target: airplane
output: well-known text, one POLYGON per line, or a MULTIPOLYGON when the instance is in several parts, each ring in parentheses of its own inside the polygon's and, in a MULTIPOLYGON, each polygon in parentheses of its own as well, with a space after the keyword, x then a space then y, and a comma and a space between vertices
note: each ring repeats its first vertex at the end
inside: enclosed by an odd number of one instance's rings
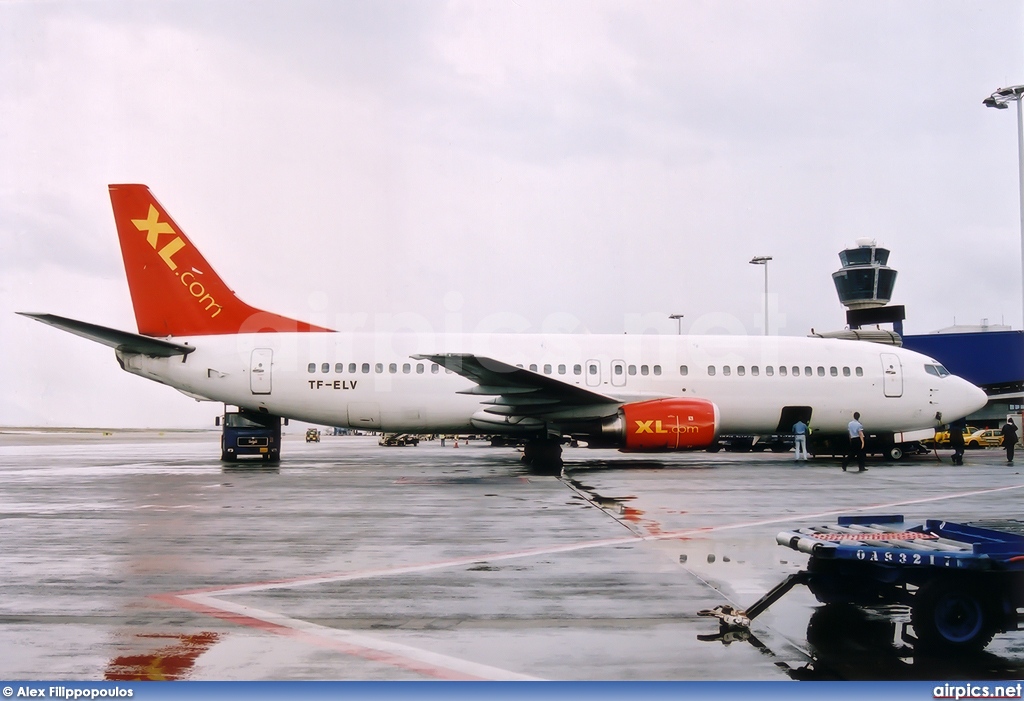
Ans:
POLYGON ((122 370, 170 386, 195 399, 223 402, 249 411, 326 425, 411 434, 485 433, 510 437, 524 444, 524 460, 540 470, 561 470, 561 446, 566 439, 583 439, 590 447, 613 447, 625 451, 679 451, 711 448, 719 435, 787 433, 798 418, 812 424, 817 433, 844 434, 855 410, 860 412, 866 432, 898 432, 934 428, 984 407, 986 394, 933 359, 910 350, 852 340, 809 337, 666 335, 357 333, 340 332, 251 307, 234 295, 145 184, 112 184, 109 191, 138 330, 136 334, 50 314, 18 313, 113 348, 122 370))

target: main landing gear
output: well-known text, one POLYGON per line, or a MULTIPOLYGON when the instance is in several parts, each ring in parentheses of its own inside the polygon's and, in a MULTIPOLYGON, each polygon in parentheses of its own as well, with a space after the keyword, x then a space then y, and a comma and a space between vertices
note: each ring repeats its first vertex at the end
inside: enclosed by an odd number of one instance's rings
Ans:
POLYGON ((526 441, 522 461, 529 466, 533 473, 549 475, 560 475, 563 468, 561 438, 526 441))

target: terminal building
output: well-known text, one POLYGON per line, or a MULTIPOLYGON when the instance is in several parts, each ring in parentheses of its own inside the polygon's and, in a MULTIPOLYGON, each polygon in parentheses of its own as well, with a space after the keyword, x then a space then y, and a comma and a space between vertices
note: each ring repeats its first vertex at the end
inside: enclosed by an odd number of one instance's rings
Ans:
POLYGON ((898 344, 936 359, 951 372, 964 378, 983 389, 989 396, 989 403, 985 408, 968 418, 972 424, 994 426, 1002 423, 1008 414, 1020 414, 1024 408, 1024 331, 1015 331, 1004 325, 989 325, 985 319, 979 326, 955 326, 928 334, 906 335, 902 332, 906 309, 901 305, 889 305, 898 272, 888 266, 889 250, 881 247, 872 239, 858 239, 855 247, 839 252, 842 268, 833 274, 833 280, 841 303, 847 307, 847 332, 820 335, 837 336, 847 334, 881 342, 898 344), (892 332, 881 331, 880 324, 892 324, 892 332), (876 327, 869 331, 866 326, 876 327))

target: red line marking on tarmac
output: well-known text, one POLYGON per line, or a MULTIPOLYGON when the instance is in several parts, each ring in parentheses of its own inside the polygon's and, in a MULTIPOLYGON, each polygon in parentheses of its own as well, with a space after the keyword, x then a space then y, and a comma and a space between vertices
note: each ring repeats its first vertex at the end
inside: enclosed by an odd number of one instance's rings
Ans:
POLYGON ((401 656, 367 647, 355 645, 332 639, 326 636, 316 635, 285 625, 279 624, 190 600, 174 594, 156 594, 149 598, 177 607, 210 616, 239 625, 290 638, 319 647, 331 649, 356 657, 392 666, 433 678, 454 681, 486 680, 487 677, 473 675, 416 660, 410 657, 401 656))

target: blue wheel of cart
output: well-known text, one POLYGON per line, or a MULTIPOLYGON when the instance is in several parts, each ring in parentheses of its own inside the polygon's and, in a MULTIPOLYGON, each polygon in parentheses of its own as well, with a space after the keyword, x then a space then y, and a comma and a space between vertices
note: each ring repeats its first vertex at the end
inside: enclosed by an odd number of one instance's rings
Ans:
POLYGON ((911 620, 921 648, 932 652, 977 651, 983 649, 996 633, 984 598, 972 583, 956 577, 943 577, 928 582, 922 586, 914 597, 911 620))

